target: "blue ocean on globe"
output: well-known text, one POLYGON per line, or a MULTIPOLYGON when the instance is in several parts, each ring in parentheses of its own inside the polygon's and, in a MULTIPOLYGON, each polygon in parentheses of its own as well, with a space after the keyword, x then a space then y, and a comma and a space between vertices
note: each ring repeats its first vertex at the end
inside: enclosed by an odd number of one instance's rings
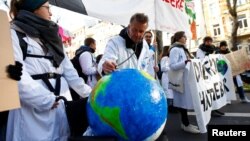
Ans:
POLYGON ((109 75, 105 76, 100 80, 98 82, 97 86, 93 90, 89 97, 87 105, 87 111, 89 123, 93 133, 96 136, 116 136, 119 140, 124 141, 133 141, 154 140, 158 138, 165 126, 167 119, 167 105, 166 98, 164 92, 162 88, 155 79, 145 72, 132 69, 125 69, 123 70, 115 71, 109 75))

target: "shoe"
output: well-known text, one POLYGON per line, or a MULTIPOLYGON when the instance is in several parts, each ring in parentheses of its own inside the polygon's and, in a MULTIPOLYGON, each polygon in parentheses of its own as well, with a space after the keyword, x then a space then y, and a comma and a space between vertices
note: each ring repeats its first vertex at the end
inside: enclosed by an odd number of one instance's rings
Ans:
POLYGON ((93 131, 89 126, 83 134, 83 136, 94 136, 93 131))
POLYGON ((194 134, 198 134, 201 132, 197 129, 193 127, 195 126, 190 124, 187 126, 186 126, 182 124, 181 125, 181 129, 185 131, 186 132, 192 133, 194 134))
POLYGON ((211 116, 214 117, 221 117, 225 115, 226 114, 217 110, 213 110, 211 113, 211 116))
POLYGON ((223 116, 224 114, 225 116, 225 113, 218 110, 214 110, 215 112, 223 116))
POLYGON ((245 97, 245 98, 240 100, 242 104, 243 103, 250 103, 250 100, 249 99, 245 97))
POLYGON ((231 101, 229 99, 227 102, 227 105, 231 105, 231 101))
POLYGON ((193 128, 198 130, 199 129, 198 126, 197 126, 190 124, 188 125, 191 126, 193 128))

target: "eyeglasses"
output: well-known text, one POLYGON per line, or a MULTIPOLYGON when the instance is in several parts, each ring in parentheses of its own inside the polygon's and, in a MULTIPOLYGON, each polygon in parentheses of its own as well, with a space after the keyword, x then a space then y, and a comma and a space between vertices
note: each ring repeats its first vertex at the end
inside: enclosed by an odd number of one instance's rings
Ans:
POLYGON ((50 7, 51 6, 47 6, 43 5, 45 6, 40 6, 45 8, 50 12, 51 12, 50 7))
POLYGON ((153 36, 145 36, 145 38, 151 38, 153 36))

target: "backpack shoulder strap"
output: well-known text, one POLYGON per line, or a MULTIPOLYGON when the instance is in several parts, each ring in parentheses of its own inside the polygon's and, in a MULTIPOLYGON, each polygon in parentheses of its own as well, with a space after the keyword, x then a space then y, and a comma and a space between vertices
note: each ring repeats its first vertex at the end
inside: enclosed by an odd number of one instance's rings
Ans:
POLYGON ((28 46, 26 42, 25 42, 23 38, 26 37, 26 34, 16 30, 16 34, 17 34, 19 40, 19 44, 23 53, 23 60, 25 60, 27 55, 27 46, 28 46))
POLYGON ((15 30, 19 40, 19 44, 21 48, 23 55, 23 60, 27 59, 25 58, 27 57, 40 58, 44 58, 49 60, 53 60, 53 57, 52 56, 40 55, 33 54, 29 54, 27 48, 28 50, 28 45, 24 40, 23 38, 27 36, 26 34, 20 31, 16 30, 15 30))

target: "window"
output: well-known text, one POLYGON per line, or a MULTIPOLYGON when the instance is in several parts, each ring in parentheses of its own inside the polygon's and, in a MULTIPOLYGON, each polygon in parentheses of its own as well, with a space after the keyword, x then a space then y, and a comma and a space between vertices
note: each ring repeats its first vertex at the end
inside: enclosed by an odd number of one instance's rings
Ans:
MULTIPOLYGON (((236 5, 239 6, 243 5, 247 3, 247 0, 237 0, 236 5)), ((231 0, 230 2, 231 6, 233 4, 233 0, 231 0)))
POLYGON ((237 0, 237 6, 239 6, 247 3, 247 0, 237 0))
POLYGON ((219 36, 221 33, 219 24, 214 24, 216 25, 213 25, 214 36, 219 36))
POLYGON ((215 4, 217 3, 210 3, 209 6, 209 10, 212 17, 214 17, 218 16, 220 12, 219 12, 218 8, 219 9, 218 5, 215 4))
POLYGON ((245 15, 240 15, 238 16, 239 28, 241 29, 249 27, 248 26, 246 15, 244 14, 245 15))

